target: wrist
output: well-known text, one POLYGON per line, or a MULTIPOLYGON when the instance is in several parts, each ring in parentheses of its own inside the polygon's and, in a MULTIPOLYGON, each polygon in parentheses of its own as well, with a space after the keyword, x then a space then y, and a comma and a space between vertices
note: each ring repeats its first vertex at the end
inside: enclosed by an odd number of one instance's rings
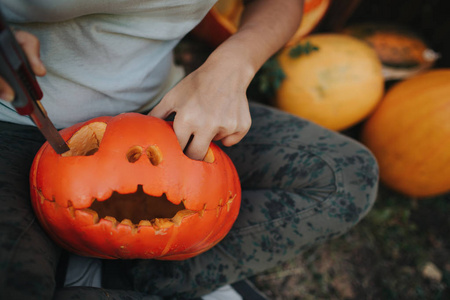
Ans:
POLYGON ((205 62, 205 67, 209 67, 218 71, 225 78, 229 79, 234 78, 234 81, 246 87, 249 85, 256 73, 260 67, 259 63, 255 63, 247 49, 241 44, 236 44, 226 41, 214 51, 211 54, 205 62))

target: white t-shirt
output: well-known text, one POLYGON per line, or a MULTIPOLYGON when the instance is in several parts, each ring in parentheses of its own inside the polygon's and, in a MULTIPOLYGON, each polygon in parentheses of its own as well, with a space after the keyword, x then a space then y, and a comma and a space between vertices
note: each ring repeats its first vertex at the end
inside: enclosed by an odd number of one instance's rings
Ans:
MULTIPOLYGON (((44 94, 42 103, 57 128, 63 128, 101 115, 115 115, 122 112, 147 110, 154 106, 161 98, 182 76, 182 72, 174 66, 172 52, 177 43, 205 16, 216 0, 2 0, 0 7, 6 19, 13 28, 27 31, 37 36, 41 44, 41 58, 47 68, 47 75, 37 79, 44 94)), ((28 117, 19 116, 12 107, 4 101, 0 101, 0 120, 22 124, 32 124, 28 117)))

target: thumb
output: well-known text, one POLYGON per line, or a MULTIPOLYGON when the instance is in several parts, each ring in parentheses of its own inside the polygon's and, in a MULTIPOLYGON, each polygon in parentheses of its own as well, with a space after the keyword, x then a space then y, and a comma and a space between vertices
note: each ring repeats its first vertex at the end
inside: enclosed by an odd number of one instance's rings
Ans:
POLYGON ((9 102, 13 101, 15 96, 14 93, 13 89, 10 86, 1 76, 0 79, 0 98, 9 102))
POLYGON ((15 34, 16 39, 19 44, 23 49, 25 53, 33 71, 37 76, 43 76, 46 74, 46 70, 40 58, 40 43, 37 37, 27 32, 23 31, 17 31, 15 34))

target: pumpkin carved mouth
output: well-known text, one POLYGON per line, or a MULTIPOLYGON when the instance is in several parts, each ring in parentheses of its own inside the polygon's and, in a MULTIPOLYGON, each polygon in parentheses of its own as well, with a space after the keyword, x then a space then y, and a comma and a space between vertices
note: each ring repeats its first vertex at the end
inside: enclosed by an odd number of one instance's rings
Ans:
MULTIPOLYGON (((230 193, 225 202, 221 199, 218 206, 214 208, 207 208, 206 203, 200 211, 186 209, 183 200, 177 205, 168 200, 165 194, 161 196, 152 196, 145 193, 141 184, 135 193, 127 194, 121 194, 115 191, 108 199, 101 201, 94 199, 90 207, 79 209, 75 208, 69 199, 67 208, 73 218, 91 219, 91 224, 94 225, 106 221, 111 223, 112 227, 116 227, 120 225, 130 226, 134 232, 142 226, 150 226, 157 230, 162 230, 167 229, 173 226, 179 226, 185 218, 196 215, 203 217, 205 213, 214 213, 218 218, 223 209, 229 212, 232 204, 237 195, 230 193)), ((44 198, 40 192, 41 204, 45 201, 54 205, 58 205, 55 201, 44 198)))
POLYGON ((110 219, 110 220, 114 219, 120 222, 127 220, 134 224, 149 223, 147 222, 158 223, 154 220, 169 220, 173 218, 181 211, 184 216, 185 214, 184 210, 186 210, 183 202, 177 205, 170 202, 164 193, 161 197, 157 197, 145 194, 141 185, 139 185, 136 193, 130 194, 120 194, 115 191, 107 201, 99 201, 95 200, 92 204, 90 208, 97 213, 99 218, 110 219))

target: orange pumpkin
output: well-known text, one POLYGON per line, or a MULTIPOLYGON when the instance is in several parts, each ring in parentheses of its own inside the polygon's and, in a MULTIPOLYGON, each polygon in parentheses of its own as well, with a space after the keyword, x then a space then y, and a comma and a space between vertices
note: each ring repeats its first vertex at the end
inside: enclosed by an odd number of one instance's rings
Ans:
POLYGON ((393 80, 404 79, 432 68, 434 64, 440 55, 431 49, 421 37, 409 29, 394 25, 379 23, 364 23, 360 24, 355 24, 344 29, 344 33, 354 36, 367 42, 375 50, 383 65, 383 74, 386 80, 393 80))
POLYGON ((376 54, 366 43, 353 37, 341 34, 315 34, 302 39, 298 44, 285 49, 276 56, 276 60, 281 68, 285 77, 276 91, 274 105, 281 109, 304 118, 308 119, 332 130, 341 130, 346 129, 364 119, 376 106, 381 99, 384 92, 384 79, 382 75, 381 63, 376 54), (300 55, 292 54, 299 51, 300 55))
POLYGON ((135 113, 127 113, 112 117, 102 117, 78 124, 61 131, 71 150, 60 156, 46 142, 36 155, 30 173, 31 195, 33 206, 40 222, 57 243, 78 254, 104 258, 151 258, 176 260, 189 258, 210 249, 227 234, 237 217, 240 206, 240 182, 233 164, 227 155, 215 144, 211 144, 204 161, 193 160, 184 155, 170 123, 156 118, 135 113))
MULTIPOLYGON (((208 13, 202 21, 193 30, 191 34, 205 41, 212 46, 216 47, 236 32, 239 25, 240 18, 243 10, 243 0, 219 0, 208 13)), ((319 23, 325 15, 332 0, 305 0, 302 21, 297 31, 286 45, 286 46, 290 46, 294 44, 313 30, 319 23)))
POLYGON ((446 142, 450 136, 450 69, 435 69, 399 82, 389 90, 379 106, 363 127, 362 140, 375 155, 379 163, 381 180, 387 185, 394 189, 407 195, 419 197, 433 196, 450 191, 450 151, 446 142))

